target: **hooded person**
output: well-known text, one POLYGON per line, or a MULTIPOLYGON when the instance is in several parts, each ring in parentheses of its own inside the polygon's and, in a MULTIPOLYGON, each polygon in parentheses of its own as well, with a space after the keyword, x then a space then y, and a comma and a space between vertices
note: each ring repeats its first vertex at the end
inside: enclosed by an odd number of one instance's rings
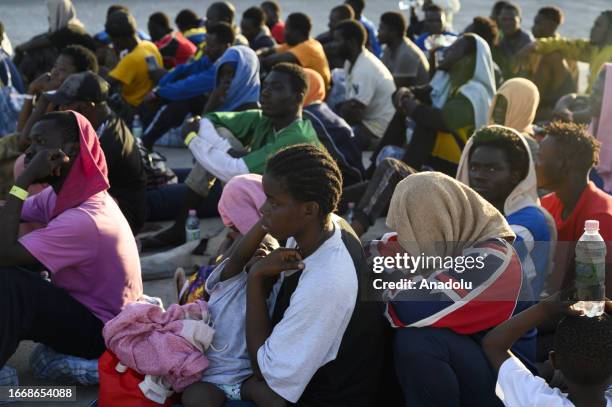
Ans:
POLYGON ((0 366, 4 365, 17 348, 21 340, 32 340, 49 346, 59 353, 90 359, 98 358, 105 348, 102 333, 104 323, 116 316, 128 303, 135 301, 142 295, 142 283, 137 247, 129 225, 109 193, 106 161, 95 131, 87 119, 78 113, 69 111, 45 114, 33 127, 30 134, 32 142, 27 151, 25 171, 19 176, 0 215, 5 237, 0 244, 0 351, 0 366), (20 237, 18 231, 20 221, 43 223, 44 227, 20 237), (43 181, 51 185, 35 196, 28 198, 26 190, 31 183, 43 181), (51 284, 26 269, 36 269, 42 266, 51 275, 51 284))
POLYGON ((77 17, 75 8, 71 1, 72 0, 47 0, 48 17, 49 27, 49 32, 52 33, 67 27, 76 27, 84 30, 84 26, 77 17))
POLYGON ((515 130, 524 135, 530 149, 532 158, 536 156, 538 148, 538 144, 533 135, 533 131, 532 124, 535 119, 540 100, 540 95, 537 86, 529 80, 524 78, 513 78, 503 83, 503 84, 498 90, 492 101, 488 114, 488 125, 494 124, 505 126, 515 130))
POLYGON ((476 34, 463 34, 447 51, 428 87, 399 88, 393 98, 397 111, 373 156, 373 162, 381 161, 378 156, 386 145, 407 146, 403 155, 398 155, 406 164, 418 170, 425 166, 454 176, 463 147, 474 130, 487 123, 487 113, 496 89, 492 59, 488 44, 476 34), (411 125, 407 129, 407 121, 411 125))
POLYGON ((19 45, 15 49, 15 55, 14 62, 20 71, 25 82, 30 82, 52 69, 58 53, 69 45, 81 45, 92 51, 96 51, 96 45, 92 37, 87 33, 83 24, 76 16, 76 10, 71 0, 47 0, 48 20, 49 26, 47 32, 35 36, 28 41, 19 45))
POLYGON ((209 104, 205 107, 205 111, 221 111, 228 112, 242 110, 243 106, 257 106, 259 99, 260 90, 259 65, 259 60, 253 50, 246 46, 239 45, 230 47, 216 63, 214 83, 216 87, 223 89, 223 96, 219 106, 212 106, 209 104))
POLYGON ((514 246, 520 257, 524 272, 531 287, 534 299, 538 299, 543 289, 548 273, 551 268, 554 246, 556 239, 556 226, 551 216, 540 204, 537 193, 537 182, 534 163, 526 138, 515 130, 504 126, 492 125, 477 130, 467 143, 461 158, 456 178, 476 191, 503 214, 516 236, 514 246))
POLYGON ((358 146, 353 130, 349 124, 329 107, 325 101, 326 90, 324 80, 318 72, 309 68, 303 68, 308 78, 308 89, 304 102, 303 117, 311 122, 320 141, 338 164, 343 176, 344 186, 349 186, 363 181, 365 173, 363 166, 361 151, 358 146))
MULTIPOLYGON (((489 329, 508 319, 526 305, 519 300, 525 296, 520 260, 511 243, 516 236, 501 213, 468 186, 441 173, 427 172, 409 176, 398 184, 392 197, 386 225, 394 231, 370 243, 366 250, 375 277, 384 281, 404 283, 391 290, 381 290, 377 293, 386 303, 385 316, 395 329, 394 359, 398 377, 407 405, 498 405, 495 393, 495 379, 480 345, 480 340, 489 329), (389 259, 404 258, 410 256, 411 262, 390 264, 389 259), (414 197, 426 197, 424 201, 414 197)), ((515 344, 515 351, 528 361, 535 359, 535 335, 531 332, 515 344)))

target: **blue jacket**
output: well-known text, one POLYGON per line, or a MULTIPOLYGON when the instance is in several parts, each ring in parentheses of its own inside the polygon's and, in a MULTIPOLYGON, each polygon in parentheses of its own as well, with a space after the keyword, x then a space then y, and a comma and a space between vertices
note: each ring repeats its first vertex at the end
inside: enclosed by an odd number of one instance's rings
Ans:
POLYGON ((215 86, 215 78, 216 64, 212 62, 205 56, 198 60, 191 63, 180 65, 175 68, 163 77, 158 84, 157 94, 163 98, 168 100, 175 101, 184 100, 203 95, 212 91, 215 86))

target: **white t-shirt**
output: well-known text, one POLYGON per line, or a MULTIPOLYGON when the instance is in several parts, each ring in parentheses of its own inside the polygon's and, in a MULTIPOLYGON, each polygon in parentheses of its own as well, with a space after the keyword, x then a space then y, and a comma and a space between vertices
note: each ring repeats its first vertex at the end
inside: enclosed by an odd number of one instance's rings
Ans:
MULTIPOLYGON (((558 388, 552 388, 541 378, 532 374, 524 365, 520 360, 513 356, 503 363, 499 371, 496 389, 497 396, 501 399, 505 406, 510 407, 574 407, 574 405, 558 388)), ((607 407, 612 407, 612 397, 609 393, 606 395, 607 407)))
MULTIPOLYGON (((268 386, 285 399, 293 403, 297 401, 312 378, 319 368, 336 358, 344 334, 351 318, 357 298, 358 287, 357 276, 354 264, 341 236, 341 227, 337 224, 338 218, 334 215, 334 234, 311 255, 304 259, 305 267, 281 321, 275 326, 271 334, 258 351, 257 356, 258 364, 268 386)), ((295 239, 290 238, 285 247, 295 247, 295 239)), ((286 272, 281 276, 290 275, 292 272, 286 272)))
POLYGON ((344 69, 346 73, 346 81, 345 100, 355 99, 366 106, 362 122, 374 135, 380 138, 382 137, 395 112, 391 97, 395 90, 395 86, 393 77, 389 70, 376 56, 364 48, 350 71, 350 61, 345 62, 344 69))

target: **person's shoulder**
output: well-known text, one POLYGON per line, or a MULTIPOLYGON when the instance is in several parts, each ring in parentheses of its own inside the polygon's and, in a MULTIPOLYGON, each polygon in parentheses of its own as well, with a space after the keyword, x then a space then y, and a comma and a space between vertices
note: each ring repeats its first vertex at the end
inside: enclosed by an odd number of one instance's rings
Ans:
POLYGON ((548 240, 550 239, 547 221, 543 211, 546 209, 536 206, 527 206, 507 216, 507 220, 510 225, 517 225, 526 228, 532 235, 535 240, 548 240))

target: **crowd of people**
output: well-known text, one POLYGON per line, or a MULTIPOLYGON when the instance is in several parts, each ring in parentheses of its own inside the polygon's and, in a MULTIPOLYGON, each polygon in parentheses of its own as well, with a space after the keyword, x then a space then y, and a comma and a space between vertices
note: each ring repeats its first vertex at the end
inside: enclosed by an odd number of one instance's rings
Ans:
MULTIPOLYGON (((128 6, 109 6, 102 31, 91 36, 70 0, 47 0, 49 30, 13 48, 0 22, 0 226, 0 386, 18 384, 17 372, 7 363, 23 340, 33 340, 76 362, 100 359, 100 407, 112 406, 104 392, 103 361, 112 358, 144 377, 136 393, 160 404, 180 399, 183 406, 535 406, 612 406, 612 302, 606 300, 604 314, 589 319, 574 308, 575 249, 587 220, 596 220, 606 245, 607 298, 612 293, 612 79, 612 10, 603 11, 593 23, 589 39, 568 39, 558 32, 565 19, 560 8, 546 5, 537 12, 530 32, 526 29, 518 3, 496 1, 489 16, 476 16, 462 32, 452 25, 459 0, 414 2, 407 17, 402 11, 386 11, 376 23, 367 18, 365 0, 349 0, 330 8, 328 30, 314 37, 310 15, 296 11, 285 16, 275 0, 245 9, 238 23, 234 6, 226 1, 212 2, 202 17, 187 8, 172 18, 161 10, 148 16, 146 31, 139 28, 128 6), (221 216, 228 235, 212 260, 190 276, 177 269, 175 280, 179 303, 164 311, 145 297, 139 255, 185 244, 185 223, 193 212, 201 218, 221 216), (378 256, 398 257, 450 258, 450 265, 421 264, 407 280, 419 287, 376 290, 374 265, 378 256), (155 147, 176 139, 194 157, 191 168, 169 168, 155 147), (361 238, 382 217, 389 232, 367 241, 361 238), (172 221, 167 229, 141 237, 147 221, 172 221), (589 64, 586 93, 579 94, 578 61, 589 64), (481 262, 477 273, 466 272, 460 260, 481 262)), ((406 273, 385 263, 383 275, 391 281, 405 280, 406 273)))

